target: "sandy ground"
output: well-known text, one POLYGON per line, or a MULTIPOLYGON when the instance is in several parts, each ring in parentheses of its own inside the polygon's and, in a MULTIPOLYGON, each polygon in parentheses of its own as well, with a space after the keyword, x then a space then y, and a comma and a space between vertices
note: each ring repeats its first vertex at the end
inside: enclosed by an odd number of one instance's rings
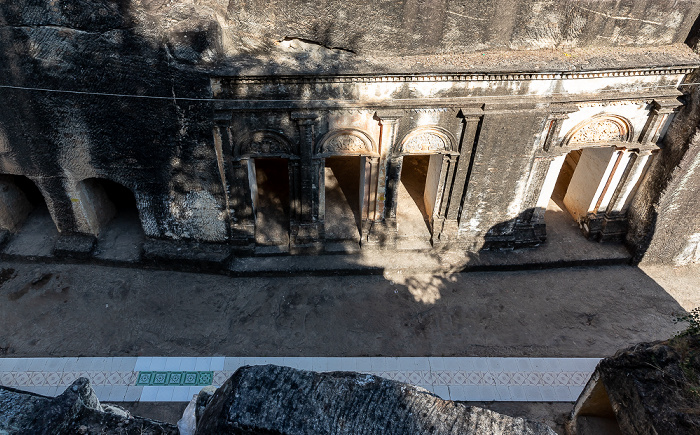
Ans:
POLYGON ((0 356, 122 356, 145 355, 176 356, 213 355, 240 356, 498 356, 603 357, 636 342, 666 338, 679 328, 672 322, 678 312, 700 305, 697 269, 640 268, 620 266, 504 272, 477 272, 447 275, 410 275, 395 271, 376 276, 302 276, 249 278, 85 265, 4 263, 0 266, 0 356))

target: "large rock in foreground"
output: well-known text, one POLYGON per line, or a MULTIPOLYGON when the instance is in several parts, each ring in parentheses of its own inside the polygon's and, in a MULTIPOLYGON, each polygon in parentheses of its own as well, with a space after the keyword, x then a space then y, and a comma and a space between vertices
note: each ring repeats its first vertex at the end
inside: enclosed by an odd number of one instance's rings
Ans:
POLYGON ((626 435, 657 434, 691 435, 700 434, 700 334, 685 334, 666 341, 650 343, 642 343, 616 353, 613 357, 602 360, 599 364, 575 405, 568 427, 568 432, 573 435, 594 435, 602 433, 621 433, 626 435))
POLYGON ((178 435, 177 426, 148 419, 133 416, 121 408, 100 404, 87 378, 79 378, 60 395, 54 398, 24 392, 0 386, 0 434, 49 434, 53 435, 74 434, 162 435, 178 435))
POLYGON ((507 434, 554 435, 553 431, 545 425, 442 399, 421 388, 371 375, 348 372, 318 373, 271 365, 242 367, 217 390, 197 423, 197 435, 224 434, 273 434, 286 435, 309 434, 368 434, 389 435, 436 434, 489 435, 507 434))

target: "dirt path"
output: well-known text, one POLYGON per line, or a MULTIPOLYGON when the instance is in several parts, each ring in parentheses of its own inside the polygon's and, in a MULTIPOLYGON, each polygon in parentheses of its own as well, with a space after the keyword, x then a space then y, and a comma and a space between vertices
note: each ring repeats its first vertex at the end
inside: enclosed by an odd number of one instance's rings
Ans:
POLYGON ((81 265, 48 265, 5 263, 0 266, 0 356, 122 356, 145 355, 178 356, 211 355, 242 356, 529 356, 600 357, 637 342, 667 337, 675 331, 674 313, 683 309, 674 298, 639 268, 624 266, 515 272, 467 273, 448 276, 421 275, 261 278, 231 278, 222 276, 81 265))

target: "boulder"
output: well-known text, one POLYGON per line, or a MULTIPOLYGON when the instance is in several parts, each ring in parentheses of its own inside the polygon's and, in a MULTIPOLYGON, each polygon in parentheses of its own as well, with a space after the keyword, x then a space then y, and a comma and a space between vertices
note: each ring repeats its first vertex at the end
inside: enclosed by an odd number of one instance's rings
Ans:
POLYGON ((236 371, 214 394, 197 422, 197 435, 229 434, 273 434, 286 435, 309 434, 354 434, 402 435, 435 434, 488 435, 508 434, 555 435, 550 428, 542 424, 500 414, 484 409, 442 399, 422 388, 372 375, 349 372, 335 372, 321 373, 271 365, 259 366, 245 366, 236 371))
POLYGON ((576 403, 568 425, 568 432, 573 435, 584 435, 602 433, 643 434, 700 434, 700 334, 679 336, 666 341, 639 344, 616 353, 613 357, 602 360, 576 403))
POLYGON ((164 435, 177 435, 178 431, 176 426, 170 424, 133 416, 127 411, 112 405, 101 405, 87 378, 79 378, 60 395, 54 398, 24 392, 7 387, 0 386, 0 434, 45 434, 58 435, 67 434, 164 435))

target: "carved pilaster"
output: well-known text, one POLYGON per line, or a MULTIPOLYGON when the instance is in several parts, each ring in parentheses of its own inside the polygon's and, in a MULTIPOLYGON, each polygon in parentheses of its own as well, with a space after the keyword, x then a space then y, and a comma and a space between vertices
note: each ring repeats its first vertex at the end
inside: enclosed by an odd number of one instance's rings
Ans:
POLYGON ((255 228, 255 222, 250 185, 252 174, 249 173, 249 159, 242 159, 240 160, 231 160, 230 166, 231 170, 231 182, 229 192, 231 216, 231 238, 245 244, 254 240, 255 228))
POLYGON ((676 98, 668 98, 666 99, 657 99, 652 102, 652 106, 646 123, 639 137, 638 141, 643 144, 657 144, 670 120, 682 105, 676 98))
POLYGON ((635 151, 631 152, 623 174, 607 207, 602 220, 600 235, 601 240, 622 240, 626 234, 628 229, 627 212, 629 204, 646 173, 653 155, 653 151, 644 151, 640 152, 635 151))
POLYGON ((478 135, 482 118, 481 111, 463 115, 463 130, 459 147, 459 156, 453 159, 450 164, 454 168, 450 182, 445 190, 445 196, 441 205, 443 210, 442 214, 444 218, 439 227, 434 226, 433 237, 433 245, 442 245, 457 237, 461 208, 465 190, 468 184, 474 157, 478 142, 478 135))
POLYGON ((323 237, 322 222, 319 218, 319 209, 322 191, 320 189, 323 175, 321 167, 319 172, 319 160, 322 164, 323 160, 313 158, 313 149, 315 141, 315 134, 314 129, 318 114, 305 112, 293 112, 290 117, 297 123, 299 134, 299 153, 300 159, 298 177, 293 188, 297 189, 292 196, 298 199, 296 220, 290 224, 290 238, 293 252, 316 251, 320 248, 320 241, 323 237))
POLYGON ((555 105, 550 108, 551 111, 545 122, 545 131, 543 145, 542 147, 544 151, 548 151, 555 145, 560 134, 563 121, 569 118, 568 114, 576 111, 579 109, 574 105, 570 105, 555 105))
POLYGON ((387 210, 388 190, 398 188, 398 184, 390 181, 390 165, 391 151, 395 145, 400 120, 404 115, 403 111, 382 111, 375 114, 375 119, 379 122, 381 129, 379 145, 379 158, 371 158, 371 177, 370 182, 373 189, 375 189, 374 195, 370 194, 371 204, 368 213, 368 219, 363 230, 363 241, 370 245, 389 247, 394 245, 396 237, 395 226, 391 227, 387 225, 387 210))

